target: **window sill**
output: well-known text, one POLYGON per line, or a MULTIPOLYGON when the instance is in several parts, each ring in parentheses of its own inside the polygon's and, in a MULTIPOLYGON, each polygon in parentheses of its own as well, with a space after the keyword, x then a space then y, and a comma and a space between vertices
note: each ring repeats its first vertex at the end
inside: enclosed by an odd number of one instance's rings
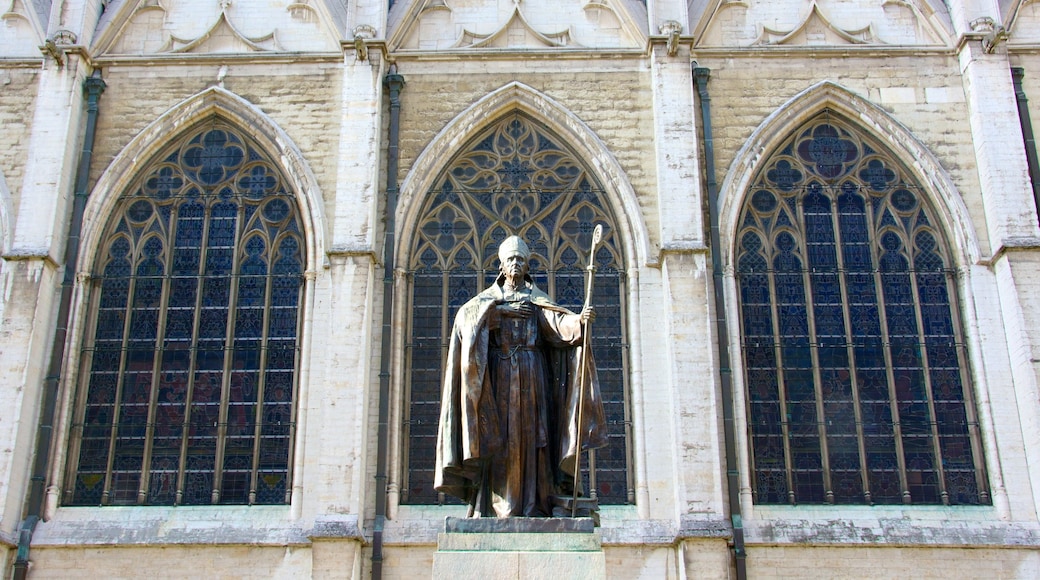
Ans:
POLYGON ((746 540, 749 544, 875 545, 947 547, 974 546, 1011 547, 1040 547, 1040 526, 1035 522, 1001 521, 993 506, 755 506, 753 516, 744 520, 746 540))
POLYGON ((174 545, 309 545, 313 539, 347 538, 361 540, 356 515, 332 515, 320 517, 314 522, 291 519, 289 505, 274 506, 161 506, 61 507, 51 520, 39 524, 33 538, 34 546, 174 545))

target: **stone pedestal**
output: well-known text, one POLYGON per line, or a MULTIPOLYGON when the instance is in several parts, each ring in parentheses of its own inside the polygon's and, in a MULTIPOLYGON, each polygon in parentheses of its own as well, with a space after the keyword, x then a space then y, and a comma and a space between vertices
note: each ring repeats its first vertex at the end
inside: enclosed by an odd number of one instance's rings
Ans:
POLYGON ((438 534, 438 550, 434 555, 433 578, 446 580, 485 579, 600 579, 605 578, 605 557, 592 518, 482 518, 476 519, 446 518, 444 533, 438 534))

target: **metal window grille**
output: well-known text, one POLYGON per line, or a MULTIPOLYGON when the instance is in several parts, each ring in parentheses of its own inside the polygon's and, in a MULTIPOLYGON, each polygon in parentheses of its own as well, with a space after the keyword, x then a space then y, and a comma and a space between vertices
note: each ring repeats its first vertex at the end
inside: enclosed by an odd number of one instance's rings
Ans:
POLYGON ((743 209, 735 242, 754 497, 761 504, 833 503, 962 505, 990 503, 958 309, 957 284, 943 233, 920 188, 887 148, 826 112, 784 140, 754 180, 743 209))
POLYGON ((497 245, 509 235, 521 235, 531 247, 530 272, 537 285, 564 306, 576 311, 583 305, 585 261, 595 224, 605 224, 604 242, 595 257, 598 270, 593 303, 599 314, 593 328, 593 346, 609 427, 610 445, 593 453, 582 478, 602 504, 633 503, 634 489, 629 470, 630 413, 627 404, 627 344, 625 338, 625 275, 615 221, 593 176, 559 138, 518 112, 495 123, 468 144, 437 179, 438 189, 429 192, 412 243, 409 277, 411 315, 406 353, 407 407, 403 424, 406 469, 401 501, 413 504, 434 504, 450 502, 432 489, 442 380, 450 330, 457 310, 470 298, 493 282, 498 273, 497 245))
POLYGON ((91 282, 90 323, 81 357, 81 370, 64 496, 66 505, 280 504, 289 500, 295 419, 295 400, 304 243, 296 202, 279 169, 257 145, 234 128, 213 119, 170 144, 143 169, 134 185, 121 197, 109 222, 91 282))

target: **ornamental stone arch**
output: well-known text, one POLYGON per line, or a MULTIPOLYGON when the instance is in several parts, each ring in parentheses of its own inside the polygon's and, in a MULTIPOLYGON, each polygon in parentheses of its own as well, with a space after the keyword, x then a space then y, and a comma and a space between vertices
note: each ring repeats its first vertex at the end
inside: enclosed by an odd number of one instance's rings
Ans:
MULTIPOLYGON (((486 127, 489 119, 498 119, 507 112, 518 111, 544 123, 584 160, 602 183, 607 201, 614 209, 624 242, 625 262, 631 266, 643 265, 652 260, 649 234, 635 193, 620 164, 605 144, 584 122, 553 99, 520 82, 512 82, 482 98, 452 120, 431 142, 417 158, 401 187, 401 196, 396 218, 401 232, 410 232, 416 227, 424 200, 424 194, 432 189, 447 159, 451 158, 466 141, 486 127)), ((396 250, 395 263, 401 264, 409 262, 409 245, 401 243, 396 250)))
POLYGON ((649 238, 633 191, 612 153, 586 125, 549 98, 520 83, 511 83, 482 99, 453 120, 421 154, 404 183, 398 218, 401 242, 397 249, 397 297, 405 307, 397 310, 395 348, 397 368, 392 423, 400 428, 391 435, 396 474, 389 484, 392 514, 398 504, 427 504, 444 502, 432 489, 432 440, 436 433, 445 327, 449 330, 455 309, 495 278, 497 243, 508 234, 525 236, 532 249, 532 276, 539 286, 567 308, 580 309, 584 291, 584 266, 593 224, 604 223, 608 230, 596 255, 597 301, 596 351, 612 443, 599 455, 600 460, 586 478, 606 504, 635 503, 635 488, 629 394, 638 387, 629 383, 627 329, 638 314, 627 307, 636 289, 627 277, 649 260, 649 238))
POLYGON ((988 438, 993 426, 985 406, 976 408, 976 392, 986 399, 974 311, 970 267, 980 259, 979 245, 966 208, 951 179, 928 148, 883 110, 832 82, 823 82, 805 90, 767 118, 739 151, 721 188, 722 254, 725 258, 730 342, 738 350, 734 371, 740 463, 742 501, 750 514, 753 503, 991 503, 987 472, 1000 473, 988 438), (911 401, 925 409, 921 416, 931 421, 929 458, 911 456, 905 435, 911 428, 901 410, 911 401), (794 438, 805 435, 824 442, 813 452, 823 466, 802 464, 806 446, 795 449, 794 438), (892 469, 882 468, 871 445, 885 437, 894 442, 892 469), (828 456, 829 437, 859 440, 859 450, 841 455, 843 448, 828 456), (798 406, 804 402, 808 416, 828 416, 801 422, 828 426, 817 433, 799 432, 798 406), (908 482, 921 474, 943 482, 926 491, 908 482), (816 468, 823 483, 799 487, 796 479, 816 468), (836 414, 844 404, 858 427, 845 432, 831 424, 853 425, 836 414), (957 448, 970 449, 963 461, 949 450, 948 438, 958 438, 957 448), (937 410, 940 406, 961 413, 955 420, 937 410), (876 475, 887 470, 894 476, 884 485, 876 475), (877 434, 893 424, 895 434, 877 434), (904 323, 895 312, 910 313, 904 323), (944 471, 960 481, 944 480, 944 471))
POLYGON ((85 209, 80 268, 93 263, 100 238, 119 197, 138 176, 139 169, 176 136, 209 117, 218 117, 253 139, 270 155, 284 173, 300 205, 306 244, 306 266, 310 271, 325 263, 328 237, 322 194, 316 178, 298 147, 278 124, 254 104, 221 87, 212 87, 177 104, 136 135, 114 159, 96 183, 85 209))
MULTIPOLYGON (((67 357, 60 429, 68 438, 51 467, 51 480, 60 483, 48 491, 51 507, 58 503, 95 504, 96 480, 104 482, 101 504, 131 502, 131 489, 121 490, 118 478, 138 478, 138 503, 289 503, 300 470, 298 453, 306 426, 295 418, 300 390, 308 388, 303 377, 312 328, 302 323, 313 304, 315 271, 325 264, 326 227, 319 185, 298 148, 276 123, 251 103, 217 86, 179 103, 135 136, 111 163, 96 184, 86 209, 69 352, 81 355, 67 357), (126 474, 111 451, 106 466, 96 467, 85 450, 104 438, 110 450, 122 445, 120 438, 94 426, 97 408, 110 422, 145 404, 117 393, 141 392, 150 416, 173 409, 167 425, 187 425, 187 416, 205 417, 206 393, 222 393, 219 414, 233 416, 252 447, 245 451, 223 426, 215 436, 217 452, 208 467, 192 467, 193 452, 181 453, 180 461, 153 451, 159 448, 160 428, 146 430, 143 457, 126 474), (87 352, 129 352, 153 348, 152 362, 124 356, 103 360, 87 352), (129 243, 148 265, 122 269, 129 243), (209 483, 184 493, 184 481, 209 472, 209 483), (278 455, 279 474, 269 476, 262 467, 268 455, 278 455), (93 395, 108 388, 115 383, 116 403, 93 395), (108 324, 119 317, 135 324, 108 324), (261 402, 246 410, 250 396, 261 402)), ((178 435, 184 442, 193 437, 185 426, 178 435)))
POLYGON ((977 261, 981 254, 976 233, 966 206, 952 179, 932 152, 904 126, 875 104, 830 81, 823 81, 799 93, 764 120, 756 129, 737 153, 720 188, 720 221, 722 250, 728 264, 732 264, 733 256, 732 242, 739 226, 738 219, 753 178, 758 174, 775 146, 814 116, 828 109, 847 119, 886 144, 922 186, 925 194, 938 213, 942 228, 949 237, 957 267, 964 267, 977 261))

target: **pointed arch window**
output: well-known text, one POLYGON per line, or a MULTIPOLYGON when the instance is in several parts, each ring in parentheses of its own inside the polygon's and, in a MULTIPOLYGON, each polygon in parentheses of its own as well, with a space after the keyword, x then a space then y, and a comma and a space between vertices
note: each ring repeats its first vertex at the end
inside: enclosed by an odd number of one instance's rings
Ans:
POLYGON ((68 505, 280 504, 289 500, 294 432, 304 240, 296 200, 271 157, 239 130, 213 119, 170 144, 150 162, 118 202, 106 229, 93 271, 88 339, 81 353, 81 377, 74 420, 64 501, 68 505))
POLYGON ((740 216, 736 240, 736 273, 740 307, 754 494, 756 503, 975 504, 990 503, 958 307, 956 275, 944 233, 920 186, 884 146, 826 111, 783 142, 756 176, 740 216))
POLYGON ((583 304, 585 266, 594 226, 603 223, 606 233, 595 257, 597 268, 593 302, 598 314, 593 329, 593 348, 609 426, 610 445, 593 453, 582 478, 602 504, 631 504, 635 492, 629 472, 629 412, 625 396, 627 389, 627 343, 625 337, 625 272, 615 219, 595 178, 558 137, 524 114, 513 113, 493 124, 473 140, 447 166, 428 195, 412 240, 409 276, 412 308, 406 349, 407 405, 404 416, 405 466, 402 503, 437 504, 452 500, 438 495, 432 486, 444 364, 454 315, 465 302, 492 283, 498 274, 497 250, 501 241, 511 234, 523 236, 531 249, 530 272, 537 285, 562 305, 578 312, 583 304))

